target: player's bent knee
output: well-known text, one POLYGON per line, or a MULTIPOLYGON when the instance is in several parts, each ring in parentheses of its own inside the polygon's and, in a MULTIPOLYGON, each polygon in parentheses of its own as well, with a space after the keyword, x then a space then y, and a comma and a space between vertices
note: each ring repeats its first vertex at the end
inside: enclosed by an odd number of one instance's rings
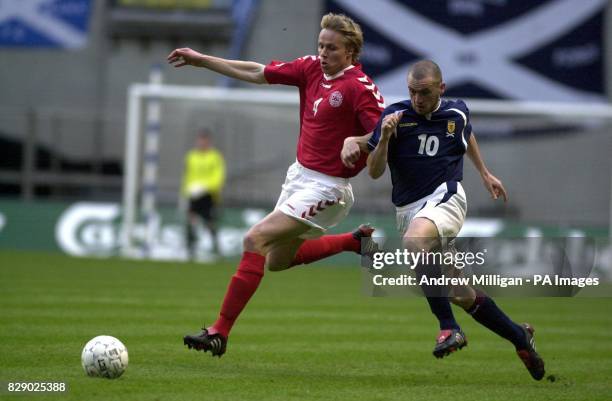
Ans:
POLYGON ((403 238, 403 244, 406 249, 414 252, 425 251, 429 251, 437 249, 440 247, 440 241, 437 227, 434 222, 426 218, 417 218, 411 222, 403 238))
POLYGON ((245 235, 243 239, 243 247, 244 251, 250 252, 263 253, 265 243, 261 230, 256 226, 252 226, 245 235))

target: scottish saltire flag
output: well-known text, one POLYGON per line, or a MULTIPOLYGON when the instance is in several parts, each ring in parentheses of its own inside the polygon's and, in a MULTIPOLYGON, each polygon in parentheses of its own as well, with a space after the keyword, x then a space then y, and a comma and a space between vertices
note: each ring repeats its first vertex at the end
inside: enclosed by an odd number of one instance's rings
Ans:
POLYGON ((364 30, 365 42, 362 60, 364 71, 372 76, 384 95, 406 95, 405 75, 409 64, 418 58, 430 58, 440 64, 449 88, 447 95, 451 97, 477 97, 528 100, 567 101, 605 101, 604 58, 604 9, 609 0, 440 0, 432 1, 410 0, 326 0, 327 11, 343 12, 358 21, 364 30))
POLYGON ((0 0, 0 47, 23 48, 45 48, 78 49, 84 47, 87 42, 89 21, 92 4, 91 0, 0 0))

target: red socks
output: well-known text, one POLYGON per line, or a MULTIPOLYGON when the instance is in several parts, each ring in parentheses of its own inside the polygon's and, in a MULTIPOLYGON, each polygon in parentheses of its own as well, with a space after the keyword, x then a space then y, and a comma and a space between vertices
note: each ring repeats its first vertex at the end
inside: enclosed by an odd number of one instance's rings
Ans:
POLYGON ((209 330, 210 333, 219 333, 227 338, 232 327, 235 321, 257 289, 264 274, 265 257, 256 253, 248 252, 244 252, 236 272, 232 277, 222 305, 220 314, 217 320, 209 330))
MULTIPOLYGON (((227 338, 235 321, 257 289, 264 274, 265 257, 252 252, 244 252, 236 272, 231 279, 222 305, 219 317, 215 323, 208 329, 211 334, 218 333, 227 338)), ((360 241, 355 239, 351 232, 337 235, 328 235, 315 239, 305 241, 299 248, 293 261, 293 265, 310 263, 344 251, 360 252, 360 241)))
POLYGON ((300 247, 296 253, 292 265, 307 264, 336 254, 345 251, 352 251, 358 253, 360 252, 361 245, 360 241, 354 238, 352 233, 343 233, 345 234, 330 235, 326 235, 316 239, 306 240, 300 247))

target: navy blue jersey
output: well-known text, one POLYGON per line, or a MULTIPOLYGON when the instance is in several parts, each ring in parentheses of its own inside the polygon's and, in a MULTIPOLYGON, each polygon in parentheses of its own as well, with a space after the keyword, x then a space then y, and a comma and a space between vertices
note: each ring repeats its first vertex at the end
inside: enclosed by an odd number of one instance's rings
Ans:
POLYGON ((463 156, 467 149, 467 142, 472 132, 468 108, 462 100, 442 100, 435 111, 425 116, 418 115, 411 106, 410 99, 388 106, 384 111, 368 144, 370 151, 376 147, 380 139, 382 121, 385 116, 394 112, 403 111, 403 115, 397 127, 397 137, 391 136, 388 148, 388 160, 393 186, 392 201, 398 207, 414 202, 430 194, 442 183, 452 181, 461 181, 463 177, 463 156))

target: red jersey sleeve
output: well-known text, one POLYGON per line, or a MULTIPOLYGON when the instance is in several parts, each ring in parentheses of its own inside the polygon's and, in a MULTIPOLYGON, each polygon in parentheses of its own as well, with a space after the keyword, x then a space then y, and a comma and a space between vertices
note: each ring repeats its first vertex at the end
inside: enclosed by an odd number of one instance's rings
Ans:
POLYGON ((269 84, 281 84, 302 87, 305 81, 305 70, 309 64, 316 60, 316 56, 305 56, 289 62, 283 62, 274 60, 264 67, 264 76, 269 84))
POLYGON ((356 102, 355 108, 359 122, 366 133, 370 133, 375 129, 381 114, 385 107, 384 99, 375 84, 365 77, 359 79, 361 86, 356 102))

